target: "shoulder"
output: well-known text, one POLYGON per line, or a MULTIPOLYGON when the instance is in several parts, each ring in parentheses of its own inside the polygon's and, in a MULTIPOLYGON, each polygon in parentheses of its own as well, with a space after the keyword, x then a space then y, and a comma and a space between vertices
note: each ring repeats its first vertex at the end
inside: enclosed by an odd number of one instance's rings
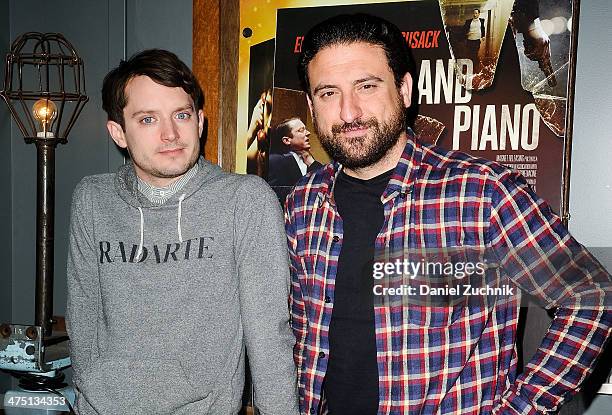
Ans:
POLYGON ((102 202, 109 199, 114 191, 114 173, 102 174, 87 176, 80 180, 75 187, 72 196, 71 215, 82 216, 90 216, 102 202))
POLYGON ((463 152, 446 150, 436 146, 423 146, 424 152, 422 166, 427 173, 421 173, 429 177, 436 176, 446 179, 465 181, 473 184, 478 183, 478 187, 482 189, 486 198, 494 204, 502 199, 520 197, 526 197, 534 201, 541 201, 540 197, 535 194, 523 176, 517 171, 491 160, 475 157, 463 152))
POLYGON ((272 164, 285 164, 293 162, 295 162, 295 159, 291 153, 286 153, 282 154, 278 153, 273 153, 269 155, 269 163, 272 164))
POLYGON ((270 187, 263 178, 252 174, 240 174, 230 173, 231 175, 236 176, 238 186, 241 191, 266 191, 271 190, 270 187))
POLYGON ((273 153, 269 154, 269 160, 281 160, 285 159, 288 156, 290 156, 290 153, 273 153))
POLYGON ((487 174, 498 175, 510 170, 510 169, 494 161, 474 156, 464 152, 453 150, 448 150, 438 146, 432 145, 422 145, 422 154, 421 164, 431 169, 472 171, 487 174))
POLYGON ((328 192, 332 184, 338 168, 337 163, 330 163, 308 173, 299 179, 292 191, 287 198, 288 206, 297 207, 314 204, 317 197, 321 194, 328 192))
POLYGON ((278 205, 278 200, 274 192, 265 180, 258 176, 250 174, 243 174, 227 173, 232 176, 232 178, 236 180, 235 188, 236 198, 238 206, 246 204, 254 204, 262 206, 271 205, 278 205))
POLYGON ((447 150, 437 146, 423 146, 422 147, 422 157, 418 175, 423 179, 436 180, 457 180, 461 182, 467 181, 484 188, 491 188, 491 185, 506 178, 515 178, 520 175, 511 169, 494 161, 478 157, 459 151, 447 150))
POLYGON ((85 197, 94 198, 98 195, 105 193, 112 190, 114 186, 115 173, 106 173, 102 174, 92 175, 83 177, 76 185, 73 194, 73 201, 77 199, 81 199, 85 197))

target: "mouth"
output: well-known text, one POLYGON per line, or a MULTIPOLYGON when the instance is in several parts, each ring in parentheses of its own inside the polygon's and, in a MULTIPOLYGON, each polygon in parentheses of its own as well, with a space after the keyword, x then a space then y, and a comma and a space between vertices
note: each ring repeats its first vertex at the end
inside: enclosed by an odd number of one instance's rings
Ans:
POLYGON ((358 126, 347 128, 340 130, 340 134, 345 137, 350 138, 361 137, 367 134, 369 127, 364 125, 360 125, 362 126, 358 126))
POLYGON ((177 155, 183 151, 185 149, 181 147, 182 148, 173 148, 160 150, 158 153, 163 155, 174 156, 172 155, 177 155))
POLYGON ((332 133, 337 136, 340 136, 351 139, 352 138, 359 138, 363 137, 367 135, 369 130, 376 125, 376 121, 373 117, 372 119, 361 120, 350 123, 346 123, 342 125, 336 125, 332 127, 332 133))

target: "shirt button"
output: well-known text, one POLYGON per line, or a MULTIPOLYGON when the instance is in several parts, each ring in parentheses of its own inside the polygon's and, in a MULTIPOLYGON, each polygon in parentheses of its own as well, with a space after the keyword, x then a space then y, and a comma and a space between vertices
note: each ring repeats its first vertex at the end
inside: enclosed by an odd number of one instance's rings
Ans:
POLYGON ((333 242, 335 243, 339 241, 340 240, 339 236, 335 235, 334 235, 332 239, 333 242))
POLYGON ((331 302, 331 298, 328 296, 326 296, 325 299, 325 303, 329 303, 331 302))
POLYGON ((326 356, 324 352, 319 352, 319 358, 324 358, 326 356))

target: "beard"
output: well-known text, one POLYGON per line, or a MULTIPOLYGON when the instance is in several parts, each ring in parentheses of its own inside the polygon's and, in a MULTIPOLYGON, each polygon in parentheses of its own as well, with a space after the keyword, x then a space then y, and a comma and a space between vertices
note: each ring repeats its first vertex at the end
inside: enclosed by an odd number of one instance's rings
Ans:
POLYGON ((350 169, 359 169, 371 166, 381 160, 397 143, 402 133, 406 131, 406 121, 402 102, 399 100, 389 120, 381 123, 374 117, 363 120, 359 119, 350 123, 336 124, 332 125, 331 134, 322 131, 316 117, 313 116, 314 125, 322 146, 331 158, 350 169), (365 127, 369 128, 367 134, 357 137, 348 138, 341 136, 343 132, 365 127))

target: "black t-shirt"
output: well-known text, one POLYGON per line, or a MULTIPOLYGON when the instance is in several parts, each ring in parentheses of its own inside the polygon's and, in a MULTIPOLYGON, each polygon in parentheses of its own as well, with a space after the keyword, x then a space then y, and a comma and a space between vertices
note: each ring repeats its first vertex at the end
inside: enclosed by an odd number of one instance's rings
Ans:
POLYGON ((380 199, 389 181, 392 171, 387 172, 368 180, 362 180, 348 176, 342 170, 337 179, 334 190, 334 198, 343 223, 343 245, 338 261, 338 266, 335 284, 335 296, 329 334, 330 356, 324 386, 330 415, 376 415, 378 408, 378 371, 376 357, 376 346, 373 304, 373 281, 372 270, 375 240, 384 222, 384 210, 380 199))

